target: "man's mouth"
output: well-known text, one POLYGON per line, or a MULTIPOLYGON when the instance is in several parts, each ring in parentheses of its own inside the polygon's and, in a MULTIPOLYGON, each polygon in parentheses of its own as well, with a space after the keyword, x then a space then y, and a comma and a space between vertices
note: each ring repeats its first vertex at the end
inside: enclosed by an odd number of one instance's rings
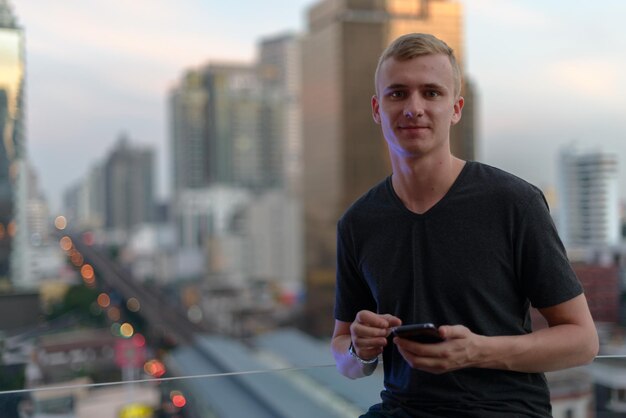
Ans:
POLYGON ((401 129, 408 130, 429 129, 429 126, 419 125, 403 125, 398 127, 401 129))

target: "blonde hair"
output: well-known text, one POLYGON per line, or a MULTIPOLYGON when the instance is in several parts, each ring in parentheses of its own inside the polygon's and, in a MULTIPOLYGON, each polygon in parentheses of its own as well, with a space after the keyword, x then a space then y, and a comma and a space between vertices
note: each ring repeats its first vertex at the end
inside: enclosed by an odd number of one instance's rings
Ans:
POLYGON ((443 41, 430 34, 418 33, 410 33, 399 37, 395 40, 384 50, 379 59, 375 74, 375 88, 377 89, 376 83, 380 69, 384 61, 390 58, 394 58, 401 61, 409 60, 420 56, 438 54, 445 54, 449 59, 452 67, 454 80, 455 96, 460 96, 462 74, 460 67, 455 57, 453 49, 451 48, 443 41))

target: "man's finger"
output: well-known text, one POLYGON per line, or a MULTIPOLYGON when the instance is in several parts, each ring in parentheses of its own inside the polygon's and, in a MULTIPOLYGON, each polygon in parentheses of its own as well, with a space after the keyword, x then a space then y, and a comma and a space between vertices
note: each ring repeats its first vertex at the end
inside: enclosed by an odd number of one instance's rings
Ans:
POLYGON ((445 339, 461 338, 466 337, 469 331, 466 327, 459 325, 447 325, 439 327, 440 335, 445 339))
POLYGON ((386 337, 388 332, 386 328, 377 327, 370 324, 354 323, 354 333, 358 335, 363 338, 382 337, 386 337))
POLYGON ((363 311, 358 312, 356 319, 357 322, 361 324, 373 327, 382 328, 388 328, 387 320, 382 317, 382 316, 370 311, 363 310, 363 311))
POLYGON ((388 328, 402 325, 402 321, 398 318, 390 314, 385 314, 381 316, 388 322, 388 328))

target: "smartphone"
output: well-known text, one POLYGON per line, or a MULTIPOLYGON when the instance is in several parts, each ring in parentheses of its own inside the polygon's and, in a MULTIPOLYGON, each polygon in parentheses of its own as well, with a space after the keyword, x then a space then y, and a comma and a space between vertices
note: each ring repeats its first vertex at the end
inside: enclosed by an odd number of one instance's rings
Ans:
POLYGON ((392 328, 392 335, 422 343, 436 343, 445 341, 440 336, 437 327, 431 323, 423 323, 419 324, 414 324, 404 325, 392 328))

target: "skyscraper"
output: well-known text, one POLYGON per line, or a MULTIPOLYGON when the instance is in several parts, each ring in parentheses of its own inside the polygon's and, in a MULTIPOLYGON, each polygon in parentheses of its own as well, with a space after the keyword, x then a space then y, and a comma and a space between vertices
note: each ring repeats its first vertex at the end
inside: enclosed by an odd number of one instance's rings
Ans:
MULTIPOLYGON (((327 335, 333 330, 332 310, 334 299, 336 221, 354 200, 390 173, 387 149, 379 128, 372 120, 370 103, 374 90, 374 74, 381 51, 395 38, 408 32, 427 32, 441 38, 453 48, 462 67, 464 61, 461 4, 455 0, 323 0, 310 7, 308 14, 308 31, 303 40, 303 85, 302 98, 303 114, 305 235, 306 257, 307 303, 306 328, 314 334, 327 335)), ((468 119, 452 133, 452 151, 461 158, 473 159, 474 123, 468 119)), ((473 111, 463 116, 471 120, 473 111)), ((474 109, 469 102, 468 109, 474 109)))
POLYGON ((170 122, 170 136, 171 140, 173 180, 172 191, 176 198, 184 189, 206 187, 210 182, 209 163, 208 123, 207 119, 208 93, 205 83, 205 78, 202 70, 188 70, 177 86, 171 90, 169 98, 170 122))
POLYGON ((64 214, 74 228, 78 230, 102 230, 104 226, 106 206, 106 197, 104 167, 99 162, 91 167, 86 177, 64 191, 63 204, 64 214))
POLYGON ((257 67, 261 90, 262 103, 259 130, 261 146, 261 173, 267 186, 282 187, 291 195, 299 194, 301 177, 301 147, 302 143, 300 94, 301 86, 301 40, 299 35, 287 33, 262 39, 259 45, 259 56, 257 67))
MULTIPOLYGON (((11 273, 10 263, 11 253, 14 249, 14 240, 17 230, 17 214, 16 203, 18 195, 18 182, 20 178, 20 170, 24 169, 25 148, 24 139, 24 115, 23 98, 25 73, 24 52, 24 38, 23 31, 18 25, 15 17, 7 0, 0 0, 0 281, 6 281, 11 273)), ((13 281, 19 281, 19 278, 13 277, 13 281)), ((25 203, 23 209, 25 214, 25 203)))
POLYGON ((180 81, 170 92, 170 133, 173 155, 173 185, 174 195, 185 189, 202 188, 216 184, 259 189, 284 188, 294 195, 300 184, 301 160, 301 113, 300 109, 301 43, 298 35, 289 32, 261 39, 258 45, 258 61, 250 64, 219 62, 212 62, 199 68, 188 70, 180 81))
POLYGON ((265 180, 261 174, 262 162, 260 149, 259 132, 261 109, 260 89, 254 66, 242 64, 212 63, 202 68, 189 71, 179 85, 173 89, 170 96, 171 138, 173 152, 174 194, 189 188, 200 188, 219 183, 250 187, 262 186, 265 180))
POLYGON ((104 166, 105 195, 106 197, 105 224, 108 230, 127 232, 142 223, 152 222, 155 208, 154 189, 154 158, 153 151, 147 148, 133 147, 125 135, 121 135, 116 147, 109 156, 104 166))
POLYGON ((566 247, 594 247, 598 248, 614 246, 620 243, 621 231, 619 207, 618 159, 616 154, 597 151, 591 152, 581 152, 569 146, 561 151, 559 163, 559 215, 557 222, 560 234, 566 247))

